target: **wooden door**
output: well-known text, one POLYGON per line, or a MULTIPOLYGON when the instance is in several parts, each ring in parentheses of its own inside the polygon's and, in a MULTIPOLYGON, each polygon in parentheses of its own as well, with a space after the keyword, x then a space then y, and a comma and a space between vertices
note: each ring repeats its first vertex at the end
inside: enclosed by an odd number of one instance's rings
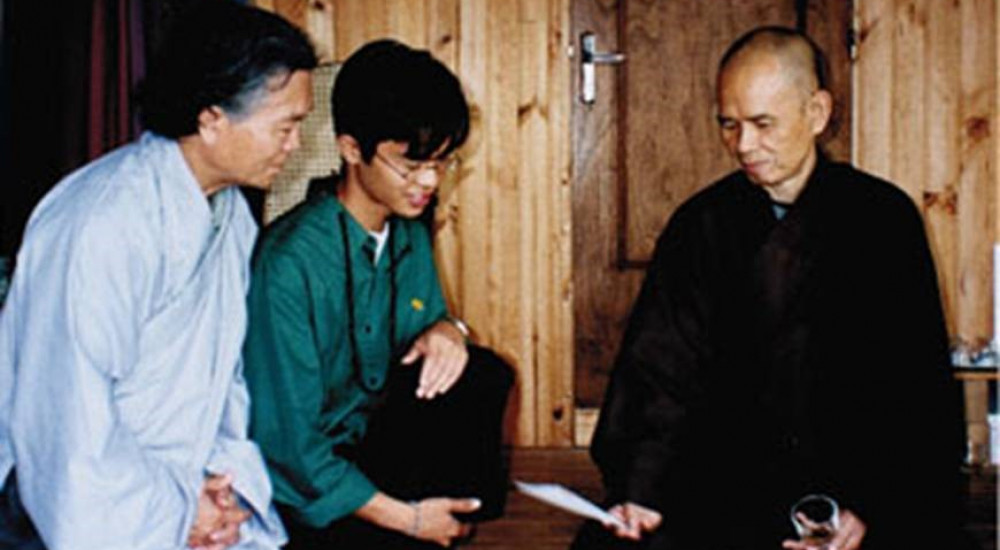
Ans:
MULTIPOLYGON (((714 79, 719 57, 734 39, 755 26, 770 24, 804 28, 830 56, 834 93, 839 107, 839 126, 825 146, 835 159, 849 160, 850 52, 853 3, 845 0, 618 0, 573 0, 571 18, 574 38, 586 31, 595 32, 599 50, 625 52, 626 62, 617 66, 597 66, 596 101, 589 106, 575 99, 572 116, 573 146, 573 264, 575 343, 575 389, 577 409, 587 418, 585 409, 599 407, 625 323, 659 233, 676 207, 698 190, 735 168, 719 142, 714 113, 714 79)), ((578 433, 577 442, 586 442, 587 435, 578 433)))

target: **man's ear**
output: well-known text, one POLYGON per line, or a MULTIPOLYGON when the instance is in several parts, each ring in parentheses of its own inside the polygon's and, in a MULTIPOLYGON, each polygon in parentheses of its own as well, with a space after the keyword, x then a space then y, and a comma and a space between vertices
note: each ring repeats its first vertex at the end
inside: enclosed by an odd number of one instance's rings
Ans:
POLYGON ((346 134, 341 134, 336 137, 336 142, 340 153, 345 162, 352 165, 360 164, 364 161, 360 145, 354 137, 346 134))
POLYGON ((198 116, 198 133, 206 143, 212 144, 218 140, 221 130, 225 128, 229 123, 229 119, 221 108, 213 105, 202 109, 198 116))
POLYGON ((814 135, 819 135, 826 129, 831 119, 833 108, 833 99, 831 94, 827 90, 820 89, 813 93, 810 99, 807 107, 810 119, 811 128, 814 135))

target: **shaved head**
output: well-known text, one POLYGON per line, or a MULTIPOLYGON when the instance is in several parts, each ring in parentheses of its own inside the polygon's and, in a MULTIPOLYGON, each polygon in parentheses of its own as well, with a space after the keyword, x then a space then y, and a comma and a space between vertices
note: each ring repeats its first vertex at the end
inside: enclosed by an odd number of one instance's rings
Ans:
POLYGON ((827 62, 825 56, 815 43, 801 32, 788 28, 776 27, 762 27, 752 30, 735 41, 724 54, 719 64, 718 75, 720 81, 723 74, 732 69, 744 68, 748 64, 758 63, 763 58, 777 59, 785 76, 797 87, 808 95, 818 90, 828 90, 827 62))
POLYGON ((808 38, 795 30, 776 27, 763 27, 744 35, 729 48, 720 62, 717 84, 717 117, 723 144, 741 167, 750 181, 761 186, 778 202, 792 203, 803 188, 816 163, 817 155, 817 139, 827 128, 833 109, 833 100, 826 88, 825 63, 822 53, 808 38))

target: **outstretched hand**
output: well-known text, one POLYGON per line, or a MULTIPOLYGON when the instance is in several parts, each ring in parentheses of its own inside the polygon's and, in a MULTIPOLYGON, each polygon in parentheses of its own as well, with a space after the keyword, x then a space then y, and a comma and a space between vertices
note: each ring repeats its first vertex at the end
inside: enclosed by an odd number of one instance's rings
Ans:
POLYGON ((411 365, 421 357, 424 359, 416 393, 417 397, 429 400, 448 391, 460 377, 468 361, 468 353, 464 337, 455 326, 446 321, 439 321, 421 335, 402 359, 403 365, 411 365))

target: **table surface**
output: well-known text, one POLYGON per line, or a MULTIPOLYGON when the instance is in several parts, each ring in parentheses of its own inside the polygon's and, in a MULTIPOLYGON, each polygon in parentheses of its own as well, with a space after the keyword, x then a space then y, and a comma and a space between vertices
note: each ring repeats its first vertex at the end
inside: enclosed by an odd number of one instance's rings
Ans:
POLYGON ((1000 370, 997 366, 985 367, 966 367, 954 366, 953 370, 955 378, 962 380, 966 380, 973 381, 978 380, 993 381, 1000 380, 1000 370))

